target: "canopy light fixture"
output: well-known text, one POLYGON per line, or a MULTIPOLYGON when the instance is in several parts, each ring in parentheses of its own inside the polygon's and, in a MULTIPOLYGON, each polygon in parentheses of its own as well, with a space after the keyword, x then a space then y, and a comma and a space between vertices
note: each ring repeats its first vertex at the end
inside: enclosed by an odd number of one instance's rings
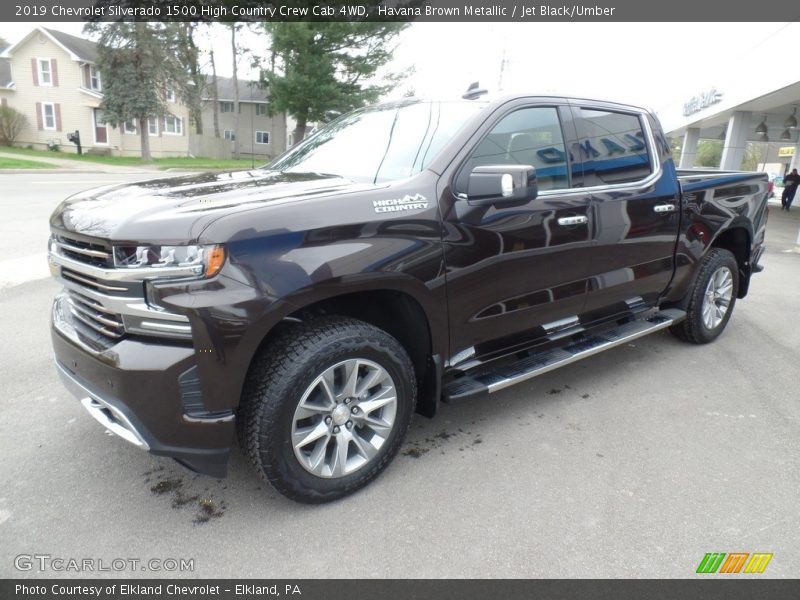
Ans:
POLYGON ((760 135, 765 136, 766 136, 768 131, 768 127, 766 123, 766 115, 764 115, 764 117, 761 123, 756 127, 755 132, 760 135))
POLYGON ((792 115, 787 118, 784 123, 784 127, 788 129, 793 129, 797 128, 798 122, 797 123, 796 113, 797 107, 794 107, 792 115))

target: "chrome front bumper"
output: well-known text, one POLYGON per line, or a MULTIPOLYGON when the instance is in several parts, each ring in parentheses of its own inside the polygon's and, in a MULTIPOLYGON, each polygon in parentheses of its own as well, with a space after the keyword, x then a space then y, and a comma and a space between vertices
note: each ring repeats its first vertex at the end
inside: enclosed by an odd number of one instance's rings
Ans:
POLYGON ((108 402, 98 397, 76 379, 56 360, 55 363, 61 378, 65 386, 81 403, 89 413, 94 418, 109 431, 144 450, 150 450, 149 446, 142 436, 124 414, 123 414, 108 402))

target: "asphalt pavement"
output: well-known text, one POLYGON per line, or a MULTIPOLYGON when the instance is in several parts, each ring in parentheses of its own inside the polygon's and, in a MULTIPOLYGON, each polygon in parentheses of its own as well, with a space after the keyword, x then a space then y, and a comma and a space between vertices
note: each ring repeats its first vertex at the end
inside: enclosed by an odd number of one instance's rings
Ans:
MULTIPOLYGON (((324 506, 304 506, 284 499, 258 478, 237 450, 225 481, 195 475, 168 460, 152 456, 105 432, 61 386, 52 363, 47 316, 57 285, 48 278, 30 278, 0 287, 0 319, 3 392, 0 413, 0 577, 156 576, 305 578, 324 577, 692 577, 706 552, 768 552, 774 555, 762 577, 795 577, 800 570, 800 404, 798 375, 800 288, 800 207, 789 214, 772 207, 763 272, 755 276, 748 298, 738 303, 726 333, 711 346, 689 346, 661 332, 550 373, 482 400, 444 407, 433 421, 417 416, 400 455, 381 477, 358 494, 324 506), (126 565, 119 571, 88 572, 53 570, 53 558, 94 560, 93 566, 126 565), (152 559, 192 560, 193 570, 141 570, 152 559)), ((6 260, 24 258, 45 247, 47 215, 63 195, 94 182, 107 183, 113 174, 66 181, 63 175, 42 175, 34 182, 0 175, 4 224, 0 247, 6 260)))

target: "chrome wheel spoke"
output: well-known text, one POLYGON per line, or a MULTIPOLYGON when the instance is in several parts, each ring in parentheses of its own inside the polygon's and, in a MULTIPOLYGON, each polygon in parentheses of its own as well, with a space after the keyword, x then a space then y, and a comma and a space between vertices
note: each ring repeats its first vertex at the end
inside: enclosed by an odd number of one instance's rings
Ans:
MULTIPOLYGON (((319 384, 325 395, 328 406, 334 406, 336 401, 335 386, 335 372, 332 368, 325 371, 319 379, 319 384)), ((307 391, 304 396, 305 397, 309 396, 307 391)))
POLYGON ((378 409, 393 403, 396 401, 394 386, 383 389, 378 393, 367 399, 358 403, 358 407, 364 414, 368 414, 378 409))
POLYGON ((356 433, 352 437, 352 441, 361 456, 368 461, 377 454, 378 448, 372 445, 369 441, 365 440, 356 433))
POLYGON ((358 386, 358 388, 353 395, 358 397, 364 394, 378 384, 383 382, 389 375, 382 369, 370 369, 365 377, 361 381, 358 386))
POLYGON ((341 433, 335 437, 335 447, 331 461, 330 470, 332 477, 340 477, 347 474, 347 460, 349 452, 350 438, 349 434, 341 433))
POLYGON ((352 360, 344 363, 342 367, 344 383, 341 390, 337 395, 337 399, 351 398, 355 396, 359 377, 359 372, 360 362, 357 360, 352 360))
POLYGON ((293 433, 293 441, 295 449, 301 449, 313 442, 323 437, 329 436, 329 429, 323 420, 315 426, 296 430, 293 433))
POLYGON ((357 424, 370 429, 383 438, 387 437, 392 428, 392 424, 382 419, 365 416, 363 417, 354 419, 357 424))

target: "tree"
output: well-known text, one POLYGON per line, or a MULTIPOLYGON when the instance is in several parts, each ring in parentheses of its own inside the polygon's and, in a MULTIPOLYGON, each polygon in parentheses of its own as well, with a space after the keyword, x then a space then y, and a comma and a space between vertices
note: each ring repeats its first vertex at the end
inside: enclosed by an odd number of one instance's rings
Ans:
POLYGON ((23 114, 15 109, 7 106, 0 106, 0 146, 10 146, 15 142, 17 137, 28 121, 23 114))
POLYGON ((711 167, 716 168, 720 166, 723 147, 723 142, 719 140, 703 139, 698 142, 695 160, 695 166, 700 167, 711 167))
POLYGON ((764 142, 747 142, 745 148, 741 169, 747 171, 756 171, 766 169, 765 162, 768 152, 768 143, 764 142))
POLYGON ((213 109, 212 113, 213 115, 213 120, 214 134, 216 138, 220 138, 219 115, 219 104, 218 83, 214 51, 212 44, 210 51, 210 63, 212 71, 212 80, 211 85, 213 109))
POLYGON ((151 161, 148 131, 148 118, 165 116, 168 111, 167 103, 168 89, 185 90, 188 85, 186 71, 180 63, 180 24, 149 22, 127 22, 101 23, 90 23, 85 26, 85 31, 99 34, 97 68, 105 75, 103 79, 103 99, 100 106, 103 111, 106 122, 115 127, 121 126, 124 122, 132 120, 136 122, 140 135, 142 160, 151 161))
POLYGON ((232 81, 234 93, 234 159, 240 159, 240 146, 239 135, 240 113, 240 103, 238 79, 238 50, 236 42, 236 33, 240 27, 235 23, 230 23, 232 59, 232 81))
POLYGON ((207 80, 200 67, 200 52, 194 41, 197 24, 192 22, 187 22, 179 24, 177 37, 179 50, 178 59, 185 70, 186 75, 178 91, 190 114, 190 118, 194 125, 197 134, 203 134, 203 124, 202 117, 203 99, 207 86, 207 80))
POLYGON ((285 112, 294 118, 297 124, 294 133, 295 142, 303 140, 308 122, 326 120, 326 114, 333 112, 345 112, 374 101, 397 85, 407 73, 385 75, 382 83, 375 83, 376 73, 392 58, 391 42, 408 23, 370 22, 265 22, 264 27, 270 37, 273 68, 262 71, 261 82, 270 91, 270 113, 285 112))

